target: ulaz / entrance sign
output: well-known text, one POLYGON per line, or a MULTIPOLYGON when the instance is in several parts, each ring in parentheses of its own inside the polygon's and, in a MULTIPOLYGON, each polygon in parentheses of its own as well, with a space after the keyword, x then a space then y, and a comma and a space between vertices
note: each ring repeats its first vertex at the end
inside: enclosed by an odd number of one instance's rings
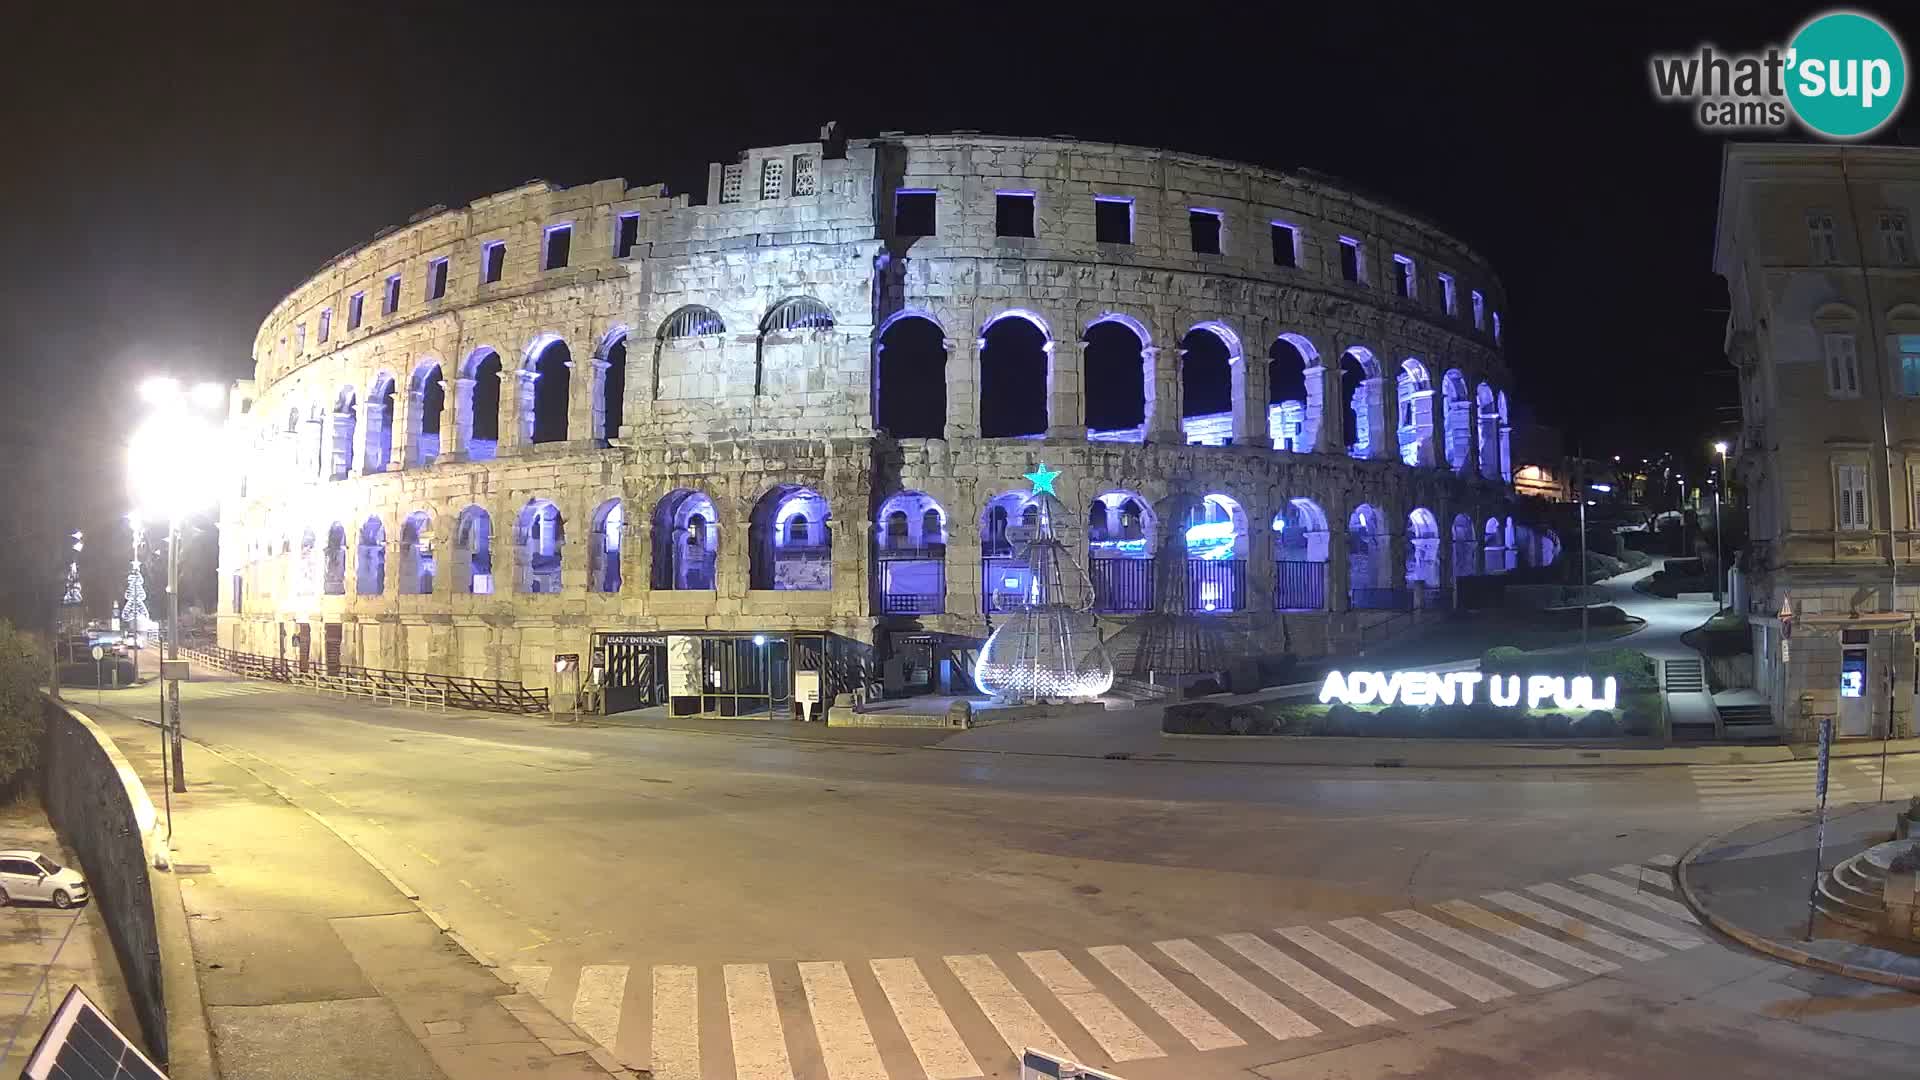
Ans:
POLYGON ((1547 705, 1564 710, 1610 710, 1616 707, 1617 689, 1615 676, 1604 677, 1601 694, 1596 696, 1592 676, 1488 675, 1478 672, 1441 673, 1422 671, 1370 672, 1364 671, 1345 673, 1329 671, 1318 698, 1322 704, 1338 703, 1356 706, 1373 704, 1418 706, 1474 704, 1476 691, 1484 682, 1487 702, 1496 707, 1520 707, 1524 696, 1525 708, 1537 709, 1547 705))

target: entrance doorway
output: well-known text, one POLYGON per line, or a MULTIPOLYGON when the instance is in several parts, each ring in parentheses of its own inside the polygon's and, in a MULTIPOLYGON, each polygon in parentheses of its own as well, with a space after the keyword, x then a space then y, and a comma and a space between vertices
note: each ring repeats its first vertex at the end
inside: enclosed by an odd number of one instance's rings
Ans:
POLYGON ((620 633, 595 634, 593 666, 602 667, 606 672, 604 712, 610 714, 661 705, 667 701, 666 645, 664 636, 620 633))
POLYGON ((725 718, 746 717, 786 719, 791 717, 793 682, 788 638, 776 635, 758 634, 737 636, 711 636, 700 639, 702 691, 700 716, 725 718))
POLYGON ((1873 714, 1870 676, 1870 651, 1864 641, 1857 646, 1850 643, 1853 636, 1869 640, 1867 631, 1843 631, 1845 644, 1840 679, 1840 695, 1838 715, 1838 734, 1842 737, 1864 737, 1873 735, 1873 714))
POLYGON ((344 627, 341 623, 326 623, 324 627, 324 652, 325 674, 336 675, 340 674, 344 627))

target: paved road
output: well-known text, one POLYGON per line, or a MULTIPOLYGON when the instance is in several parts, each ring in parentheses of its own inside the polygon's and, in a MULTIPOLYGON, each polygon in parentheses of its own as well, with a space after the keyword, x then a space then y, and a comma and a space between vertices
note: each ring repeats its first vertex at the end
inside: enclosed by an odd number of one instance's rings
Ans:
MULTIPOLYGON (((394 870, 531 989, 656 1079, 1012 1076, 1009 1043, 1052 1045, 1129 1077, 1553 1075, 1561 1060, 1568 1076, 1693 1076, 1705 1054, 1727 1075, 1774 1076, 1791 1061, 1838 1076, 1869 1075, 1920 1040, 1920 1009, 1912 998, 1861 997, 1851 983, 1794 984, 1804 974, 1728 950, 1677 915, 1662 865, 1727 822, 1793 808, 1801 766, 1425 772, 1183 764, 955 752, 898 743, 782 738, 774 727, 706 733, 393 712, 271 688, 216 683, 190 688, 188 729, 284 788, 394 870)), ((1837 776, 1841 797, 1876 797, 1874 779, 1852 762, 1837 776)), ((1920 788, 1920 763, 1899 763, 1893 792, 1920 788)))

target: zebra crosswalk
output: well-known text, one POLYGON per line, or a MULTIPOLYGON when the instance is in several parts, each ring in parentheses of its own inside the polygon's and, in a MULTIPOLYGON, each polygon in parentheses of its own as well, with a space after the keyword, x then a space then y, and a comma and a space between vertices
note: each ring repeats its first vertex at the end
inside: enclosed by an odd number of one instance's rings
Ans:
POLYGON ((1500 1003, 1708 944, 1692 915, 1675 897, 1671 855, 1435 905, 1259 931, 1086 947, 919 957, 652 966, 643 976, 626 964, 598 963, 557 971, 550 965, 517 965, 508 970, 520 993, 535 995, 626 1064, 661 1080, 954 1080, 1009 1075, 1024 1048, 1111 1067, 1397 1025, 1500 1003))
MULTIPOLYGON (((1695 790, 1697 804, 1704 814, 1756 817, 1812 809, 1817 805, 1815 760, 1799 760, 1743 765, 1688 765, 1688 773, 1695 790)), ((1882 760, 1878 757, 1843 757, 1830 761, 1828 800, 1830 805, 1882 799, 1882 760)), ((1920 763, 1904 757, 1890 759, 1886 768, 1885 799, 1906 798, 1920 793, 1920 763)))

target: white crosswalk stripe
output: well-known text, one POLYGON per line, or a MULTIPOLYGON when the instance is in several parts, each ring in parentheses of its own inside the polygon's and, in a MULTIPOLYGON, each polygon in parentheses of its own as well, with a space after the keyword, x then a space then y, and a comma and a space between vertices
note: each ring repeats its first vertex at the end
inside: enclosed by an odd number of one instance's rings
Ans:
POLYGON ((1690 932, 1670 927, 1617 906, 1580 893, 1558 884, 1545 883, 1528 886, 1528 891, 1594 918, 1676 950, 1688 950, 1706 943, 1704 939, 1690 932))
POLYGON ((652 983, 651 1074, 654 1080, 701 1080, 700 1047, 698 1013, 697 968, 683 965, 654 966, 652 983))
POLYGON ((730 964, 723 967, 723 973, 736 1073, 743 1080, 794 1080, 768 966, 763 964, 730 964))
POLYGON ((1678 857, 1670 854, 1659 854, 1646 859, 1646 866, 1669 869, 1678 865, 1678 857))
POLYGON ((1565 978, 1533 963, 1416 911, 1401 910, 1387 913, 1387 917, 1409 929, 1532 987, 1543 989, 1566 984, 1565 978))
POLYGON ((1281 1040, 1318 1034, 1320 1029, 1229 968, 1190 940, 1177 939, 1157 943, 1158 948, 1211 990, 1274 1037, 1281 1040))
POLYGON ((1653 886, 1669 893, 1674 892, 1674 884, 1670 872, 1634 865, 1620 865, 1612 868, 1612 872, 1643 885, 1653 886))
POLYGON ((1132 949, 1125 946, 1101 946, 1087 950, 1091 955, 1199 1051, 1246 1045, 1243 1040, 1176 986, 1132 949))
POLYGON ((1658 950, 1621 936, 1591 923, 1579 920, 1518 894, 1503 891, 1485 894, 1485 898, 1499 905, 1583 942, 1641 961, 1660 959, 1663 954, 1658 950))
POLYGON ((1382 952, 1403 964, 1480 1002, 1485 1002, 1511 996, 1511 991, 1481 976, 1414 944, 1363 918, 1335 920, 1332 926, 1382 952))
POLYGON ((829 1080, 887 1080, 887 1075, 871 1032, 862 1013, 845 967, 838 962, 803 962, 798 965, 829 1080))
POLYGON ((1469 902, 1456 900, 1439 903, 1438 908, 1468 924, 1506 939, 1515 944, 1593 974, 1605 974, 1619 970, 1618 965, 1513 922, 1469 902))
MULTIPOLYGON (((1687 767, 1700 808, 1709 813, 1758 816, 1812 809, 1818 802, 1816 786, 1817 762, 1810 759, 1742 765, 1697 765, 1687 767)), ((1884 789, 1882 785, 1882 761, 1872 757, 1834 758, 1830 764, 1828 802, 1834 804, 1904 798, 1920 792, 1920 767, 1904 758, 1887 763, 1884 789)))
POLYGON ((1372 988, 1417 1015, 1425 1015, 1454 1008, 1450 1003, 1428 992, 1309 927, 1279 928, 1278 933, 1336 968, 1346 975, 1372 988))
POLYGON ((514 977, 514 984, 518 992, 537 997, 544 997, 550 979, 552 968, 547 965, 511 965, 510 970, 514 977))
POLYGON ((1020 957, 1054 996, 1116 1062, 1161 1057, 1165 1054, 1151 1039, 1102 993, 1059 951, 1021 952, 1020 957))
POLYGON ((946 956, 947 965, 1016 1056, 1028 1047, 1065 1057, 1073 1056, 1060 1038, 1012 983, 989 955, 946 956))
POLYGON ((870 965, 916 1057, 929 1080, 968 1080, 983 1074, 914 960, 910 958, 873 959, 870 965))
POLYGON ((1698 925, 1698 920, 1685 905, 1661 895, 1597 874, 1585 874, 1572 879, 1595 890, 1649 909, 1686 923, 1698 925))
POLYGON ((1353 1027, 1392 1022, 1391 1016, 1340 987, 1256 935, 1237 933, 1220 936, 1222 942, 1315 1004, 1353 1027))
POLYGON ((591 965, 582 969, 575 997, 573 1015, 575 1024, 602 1046, 613 1049, 618 1030, 629 965, 591 965))

